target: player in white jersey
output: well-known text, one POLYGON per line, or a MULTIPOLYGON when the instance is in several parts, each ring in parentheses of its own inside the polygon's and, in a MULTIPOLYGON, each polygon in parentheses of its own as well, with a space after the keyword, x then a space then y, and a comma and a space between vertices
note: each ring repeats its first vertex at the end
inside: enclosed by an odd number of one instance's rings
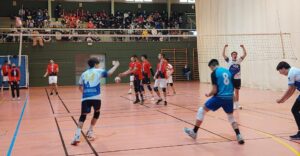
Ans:
MULTIPOLYGON (((291 67, 287 62, 281 61, 277 66, 277 71, 279 71, 279 73, 283 75, 288 76, 288 89, 282 97, 275 102, 279 103, 283 103, 287 100, 292 96, 296 89, 299 91, 300 91, 300 70, 299 68, 291 67)), ((296 122, 298 128, 298 132, 294 135, 293 135, 289 137, 293 140, 300 140, 300 96, 298 96, 291 110, 296 122)))
POLYGON ((174 85, 173 77, 172 74, 174 73, 174 69, 172 65, 170 64, 169 59, 166 59, 167 63, 168 63, 167 68, 167 77, 168 75, 167 84, 167 92, 169 95, 169 86, 171 86, 174 96, 176 93, 174 85))
POLYGON ((239 101, 239 91, 241 87, 241 63, 245 58, 247 55, 246 49, 245 49, 244 45, 240 45, 240 46, 243 50, 243 54, 239 59, 238 57, 238 53, 235 51, 234 50, 231 54, 231 58, 227 57, 226 54, 226 48, 228 47, 227 43, 224 47, 223 52, 222 54, 224 58, 228 65, 229 70, 233 76, 234 95, 234 109, 238 109, 236 108, 242 109, 242 106, 240 106, 239 101))
POLYGON ((80 116, 76 132, 75 131, 75 136, 72 142, 71 141, 71 145, 76 145, 80 142, 80 138, 81 132, 84 122, 86 119, 87 114, 91 112, 91 107, 93 107, 94 111, 93 118, 92 118, 90 127, 86 134, 86 135, 89 140, 94 140, 95 137, 93 132, 93 128, 95 125, 100 115, 101 99, 100 101, 101 90, 100 85, 101 78, 105 78, 112 75, 114 71, 118 68, 119 64, 119 62, 117 61, 113 61, 113 67, 108 71, 103 70, 105 69, 99 69, 99 65, 100 63, 98 59, 96 58, 93 58, 89 59, 88 64, 90 68, 83 73, 80 78, 79 83, 80 84, 79 89, 80 89, 82 93, 81 116, 80 116))

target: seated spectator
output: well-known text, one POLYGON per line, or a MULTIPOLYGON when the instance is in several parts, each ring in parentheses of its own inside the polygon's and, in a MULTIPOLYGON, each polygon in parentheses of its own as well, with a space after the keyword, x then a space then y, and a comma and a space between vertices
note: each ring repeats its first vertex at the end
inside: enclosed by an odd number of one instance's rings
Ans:
POLYGON ((90 29, 94 29, 95 27, 94 23, 90 20, 87 24, 87 28, 90 29))
POLYGON ((187 80, 191 80, 191 72, 189 67, 187 66, 189 65, 185 65, 182 71, 183 71, 183 75, 185 76, 187 80))

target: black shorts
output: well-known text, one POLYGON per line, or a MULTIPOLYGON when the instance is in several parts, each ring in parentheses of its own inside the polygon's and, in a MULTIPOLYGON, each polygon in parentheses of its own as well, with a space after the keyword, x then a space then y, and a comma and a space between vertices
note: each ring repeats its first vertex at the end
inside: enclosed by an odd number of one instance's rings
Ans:
POLYGON ((100 110, 101 106, 101 100, 84 100, 86 101, 82 101, 82 105, 81 112, 83 114, 92 112, 91 111, 92 106, 94 110, 95 111, 100 110))
POLYGON ((240 89, 241 87, 241 79, 233 79, 233 85, 235 89, 240 89))
POLYGON ((150 77, 149 79, 148 75, 144 75, 144 77, 142 81, 143 84, 151 84, 150 77))

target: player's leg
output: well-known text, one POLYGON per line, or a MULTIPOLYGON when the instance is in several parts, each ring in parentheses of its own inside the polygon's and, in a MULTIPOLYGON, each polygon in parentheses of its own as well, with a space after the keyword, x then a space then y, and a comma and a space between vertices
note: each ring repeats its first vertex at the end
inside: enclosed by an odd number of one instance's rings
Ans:
POLYGON ((244 144, 244 140, 241 134, 239 129, 238 124, 235 119, 233 115, 233 99, 223 99, 222 102, 222 107, 225 112, 226 112, 228 119, 228 120, 230 123, 236 134, 237 140, 239 144, 244 144))
POLYGON ((174 85, 173 76, 170 76, 169 78, 169 82, 168 82, 171 88, 172 88, 173 94, 177 94, 176 93, 174 85))
POLYGON ((184 132, 188 135, 194 139, 198 138, 197 137, 197 134, 200 127, 204 120, 204 117, 206 113, 210 111, 210 108, 208 108, 205 106, 199 108, 197 113, 196 120, 194 127, 195 128, 184 128, 184 132))
POLYGON ((144 93, 143 95, 144 91, 144 88, 142 82, 142 80, 138 80, 139 86, 138 91, 140 95, 141 99, 141 104, 145 103, 144 102, 144 95, 143 97, 144 93))
POLYGON ((165 79, 161 79, 160 88, 162 88, 164 99, 164 104, 166 107, 167 103, 167 80, 165 79))
POLYGON ((154 90, 158 97, 158 102, 157 100, 156 104, 159 104, 162 100, 159 89, 158 88, 160 84, 161 79, 156 79, 154 85, 154 90))
POLYGON ((4 86, 5 84, 4 79, 1 84, 1 91, 3 94, 4 90, 4 86))
POLYGON ((132 94, 132 90, 134 87, 134 76, 132 75, 130 75, 130 81, 129 85, 130 87, 128 93, 128 94, 132 94))
POLYGON ((20 90, 18 82, 14 82, 16 87, 16 89, 17 99, 20 100, 20 90))
POLYGON ((233 80, 234 90, 234 109, 239 109, 237 108, 242 109, 242 107, 239 102, 239 91, 241 87, 241 80, 239 79, 235 79, 233 80))
POLYGON ((138 79, 135 79, 134 82, 134 88, 136 99, 134 102, 134 104, 136 104, 140 102, 139 96, 140 86, 138 79))
POLYGON ((15 87, 14 82, 11 82, 10 86, 11 84, 11 92, 13 100, 15 100, 15 87))
POLYGON ((152 97, 152 100, 154 100, 154 97, 153 90, 152 90, 150 78, 147 78, 147 80, 146 84, 149 91, 152 97))
POLYGON ((95 138, 94 132, 93 130, 100 116, 101 100, 93 100, 93 105, 94 111, 93 118, 92 118, 90 127, 87 132, 86 135, 89 140, 94 140, 95 138))
POLYGON ((291 110, 296 122, 298 129, 298 131, 296 135, 294 135, 290 136, 291 139, 296 140, 300 140, 300 95, 295 102, 291 110))
POLYGON ((83 125, 86 119, 87 114, 90 113, 91 107, 92 106, 90 101, 92 100, 86 100, 82 102, 81 110, 81 114, 79 120, 73 141, 72 140, 71 145, 77 145, 80 141, 81 131, 83 127, 83 125))

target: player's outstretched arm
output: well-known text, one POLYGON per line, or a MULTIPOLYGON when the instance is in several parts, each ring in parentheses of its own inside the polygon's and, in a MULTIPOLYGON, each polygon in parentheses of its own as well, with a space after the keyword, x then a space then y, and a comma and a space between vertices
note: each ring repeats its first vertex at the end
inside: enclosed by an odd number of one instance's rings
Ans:
POLYGON ((44 77, 47 77, 48 73, 47 69, 44 75, 44 77))
POLYGON ((243 58, 244 60, 247 55, 247 52, 245 46, 244 45, 240 45, 240 46, 243 50, 243 55, 241 56, 242 60, 243 58))
POLYGON ((115 71, 119 66, 120 65, 119 61, 113 61, 113 66, 108 72, 108 76, 110 77, 115 71))
POLYGON ((229 59, 228 58, 226 55, 226 50, 228 46, 228 44, 226 44, 223 49, 222 55, 225 60, 229 59))
POLYGON ((279 99, 275 101, 278 103, 283 103, 287 100, 292 96, 296 89, 296 87, 294 86, 289 86, 288 90, 285 92, 285 94, 279 99))

